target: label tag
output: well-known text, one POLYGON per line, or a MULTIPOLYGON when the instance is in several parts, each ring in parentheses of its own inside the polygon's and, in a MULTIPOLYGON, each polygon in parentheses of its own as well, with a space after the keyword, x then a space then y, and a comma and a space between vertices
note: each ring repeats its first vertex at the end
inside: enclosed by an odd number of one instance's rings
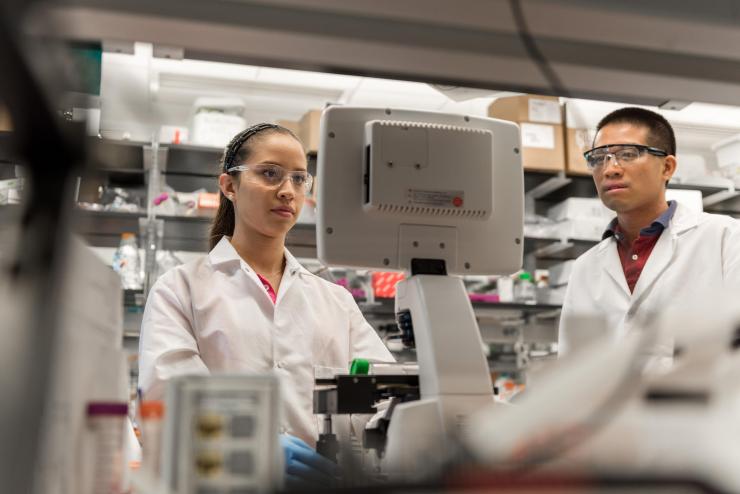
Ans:
POLYGON ((432 206, 436 207, 459 208, 464 205, 464 191, 434 191, 409 189, 408 194, 408 201, 412 204, 432 206))
POLYGON ((562 122, 562 116, 559 102, 555 101, 531 98, 528 102, 529 120, 533 122, 559 124, 562 122))
POLYGON ((554 127, 549 125, 523 123, 520 125, 522 145, 524 147, 547 149, 555 149, 555 136, 554 127))

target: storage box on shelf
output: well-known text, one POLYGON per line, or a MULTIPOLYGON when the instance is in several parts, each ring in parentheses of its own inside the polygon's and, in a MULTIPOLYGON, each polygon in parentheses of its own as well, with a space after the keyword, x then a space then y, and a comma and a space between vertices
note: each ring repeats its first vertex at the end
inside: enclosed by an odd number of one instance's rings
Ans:
POLYGON ((565 130, 566 166, 566 171, 571 174, 591 176, 591 172, 588 168, 583 154, 591 148, 594 138, 594 131, 591 129, 581 129, 566 127, 565 130))
POLYGON ((565 158, 562 122, 562 112, 558 97, 528 95, 496 99, 490 106, 488 112, 489 117, 517 122, 521 128, 522 162, 525 170, 554 171, 565 171, 565 158))
POLYGON ((300 133, 299 126, 300 128, 300 123, 299 121, 287 120, 277 120, 276 124, 286 128, 291 131, 295 134, 297 135, 300 133))
POLYGON ((298 123, 298 130, 297 134, 303 143, 307 153, 316 153, 319 147, 320 125, 321 110, 309 110, 301 119, 298 123))
POLYGON ((593 218, 608 221, 615 216, 615 213, 604 206, 600 199, 596 198, 587 198, 573 197, 565 200, 551 207, 548 211, 548 217, 555 221, 561 221, 570 219, 593 218))

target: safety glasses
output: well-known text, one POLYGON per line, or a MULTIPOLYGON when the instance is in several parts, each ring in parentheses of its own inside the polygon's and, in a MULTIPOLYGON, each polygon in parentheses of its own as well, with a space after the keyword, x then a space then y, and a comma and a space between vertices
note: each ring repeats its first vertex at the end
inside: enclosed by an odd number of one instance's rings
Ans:
POLYGON ((290 180, 296 191, 302 194, 308 194, 311 190, 313 182, 313 178, 311 174, 306 171, 289 171, 280 166, 272 164, 256 164, 252 165, 246 164, 231 167, 228 171, 230 173, 239 171, 245 172, 248 179, 254 182, 259 183, 268 187, 280 187, 286 180, 290 180))
POLYGON ((667 152, 658 148, 644 145, 630 144, 611 144, 594 148, 585 152, 584 155, 588 168, 593 171, 601 168, 607 159, 612 158, 621 166, 629 164, 637 160, 646 153, 656 156, 668 156, 667 152))

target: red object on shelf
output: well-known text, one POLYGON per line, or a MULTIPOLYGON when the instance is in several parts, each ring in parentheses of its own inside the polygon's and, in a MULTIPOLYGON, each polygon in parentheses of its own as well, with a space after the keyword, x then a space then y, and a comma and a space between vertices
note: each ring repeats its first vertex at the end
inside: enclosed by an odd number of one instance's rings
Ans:
POLYGON ((405 278, 404 273, 394 272, 374 272, 372 275, 372 287, 376 298, 394 298, 396 293, 396 284, 405 278))
POLYGON ((217 209, 219 205, 219 195, 216 193, 200 193, 197 197, 197 207, 200 209, 217 209))

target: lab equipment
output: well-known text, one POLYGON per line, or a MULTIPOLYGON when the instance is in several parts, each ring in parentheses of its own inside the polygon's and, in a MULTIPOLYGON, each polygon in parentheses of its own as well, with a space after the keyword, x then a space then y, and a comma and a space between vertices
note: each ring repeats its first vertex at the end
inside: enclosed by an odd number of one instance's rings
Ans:
POLYGON ((269 492, 277 488, 282 478, 283 454, 278 444, 279 412, 279 395, 278 378, 267 375, 214 375, 210 376, 187 376, 174 378, 167 384, 166 417, 162 459, 163 479, 168 488, 180 494, 199 494, 203 492, 269 492))
POLYGON ((124 289, 140 289, 142 286, 141 269, 141 265, 137 241, 135 233, 126 232, 121 234, 120 244, 113 257, 113 269, 120 275, 122 285, 124 289))
POLYGON ((566 358, 555 361, 540 375, 536 388, 529 388, 513 408, 497 407, 483 410, 472 419, 464 438, 474 458, 496 470, 527 472, 534 468, 560 474, 589 472, 593 475, 617 475, 635 478, 647 474, 655 478, 692 478, 710 481, 726 493, 740 490, 740 475, 735 460, 740 454, 737 419, 740 408, 738 381, 740 365, 737 349, 740 321, 736 292, 732 294, 715 291, 704 296, 696 294, 704 310, 698 311, 676 305, 669 310, 643 318, 639 327, 619 341, 601 337, 581 346, 566 358), (666 347, 675 358, 668 366, 662 359, 655 359, 649 349, 655 345, 666 347))
POLYGON ((514 301, 514 280, 509 276, 500 276, 497 280, 497 288, 500 302, 509 303, 514 301))
POLYGON ((164 407, 164 402, 157 400, 150 401, 142 401, 140 406, 142 449, 142 469, 147 471, 149 475, 155 478, 159 478, 161 471, 160 467, 161 463, 161 451, 163 427, 164 407))
MULTIPOLYGON (((319 214, 317 220, 317 254, 324 264, 410 271, 411 277, 397 284, 395 310, 400 327, 414 336, 406 340, 415 344, 419 366, 419 399, 392 406, 383 466, 390 475, 411 478, 434 471, 443 451, 471 411, 483 405, 493 403, 492 384, 477 323, 462 280, 446 274, 509 274, 521 268, 524 193, 518 128, 514 124, 493 119, 406 110, 330 107, 322 115, 318 158, 319 214)), ((365 395, 374 393, 373 377, 353 376, 350 383, 363 383, 365 395)), ((336 377, 337 403, 343 403, 342 375, 336 377)), ((357 392, 350 384, 347 393, 357 392)))
POLYGON ((520 273, 516 281, 515 290, 515 296, 516 302, 526 304, 535 304, 537 303, 535 283, 533 283, 532 276, 530 272, 525 271, 520 273))
POLYGON ((245 108, 243 100, 236 98, 224 98, 202 97, 196 99, 193 105, 193 114, 190 132, 191 142, 194 144, 221 148, 225 147, 233 136, 247 127, 246 120, 242 117, 245 108))
MULTIPOLYGON (((60 291, 61 307, 53 353, 48 400, 42 423, 43 440, 36 467, 37 491, 46 494, 66 494, 89 493, 90 482, 84 486, 89 476, 77 473, 85 471, 92 474, 92 460, 88 460, 85 451, 89 444, 88 417, 98 419, 99 409, 93 409, 93 415, 88 415, 88 403, 120 403, 119 410, 125 410, 128 397, 128 369, 123 348, 123 328, 122 293, 120 279, 96 254, 79 239, 72 237, 60 291)), ((124 411, 121 421, 128 419, 124 411)))
POLYGON ((128 405, 124 403, 112 402, 90 402, 87 407, 86 441, 84 441, 83 463, 83 471, 88 470, 82 477, 84 484, 80 493, 99 494, 116 494, 124 491, 123 484, 125 466, 124 441, 124 428, 127 424, 128 405))

